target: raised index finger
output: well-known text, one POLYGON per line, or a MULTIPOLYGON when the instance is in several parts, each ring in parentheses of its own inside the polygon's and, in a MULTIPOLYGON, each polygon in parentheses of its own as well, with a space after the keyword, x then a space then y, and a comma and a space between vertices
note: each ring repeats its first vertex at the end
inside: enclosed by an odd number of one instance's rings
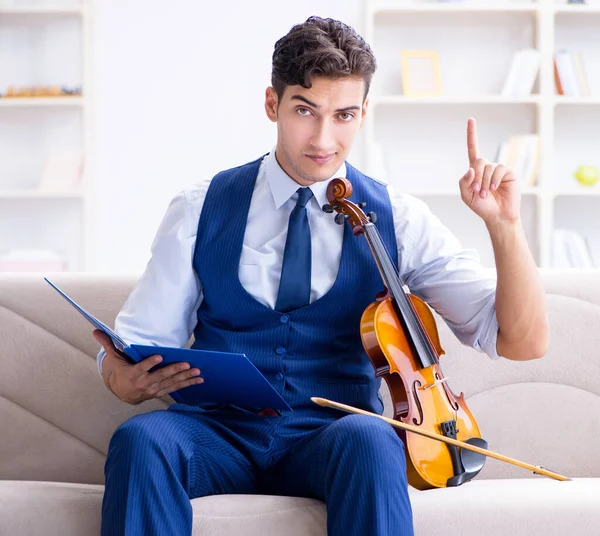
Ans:
POLYGON ((478 149, 477 132, 475 119, 469 118, 467 125, 467 141, 468 155, 470 164, 473 164, 478 157, 478 149))

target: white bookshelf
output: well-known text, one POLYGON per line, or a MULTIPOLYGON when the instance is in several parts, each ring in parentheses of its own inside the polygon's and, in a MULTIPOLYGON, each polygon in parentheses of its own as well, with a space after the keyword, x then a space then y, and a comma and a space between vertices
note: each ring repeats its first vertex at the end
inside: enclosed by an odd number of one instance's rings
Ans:
POLYGON ((0 93, 4 93, 9 85, 18 87, 38 85, 82 87, 82 96, 20 97, 0 97, 0 255, 16 250, 51 250, 59 253, 65 260, 65 269, 71 271, 85 271, 90 265, 89 237, 91 232, 90 202, 90 131, 92 91, 90 58, 92 15, 91 0, 59 0, 61 4, 42 0, 0 0, 0 93), (39 189, 41 180, 51 155, 66 153, 82 157, 82 175, 80 184, 71 190, 39 189))
POLYGON ((580 164, 600 167, 599 138, 600 106, 600 0, 590 0, 587 5, 567 5, 567 1, 541 0, 537 2, 526 1, 468 0, 458 3, 399 0, 364 0, 364 37, 374 50, 379 65, 371 86, 369 115, 362 134, 364 167, 368 173, 381 176, 402 191, 422 199, 458 237, 465 246, 477 249, 485 266, 494 267, 493 251, 484 224, 461 200, 457 182, 467 169, 466 122, 469 117, 475 117, 478 125, 480 154, 491 161, 495 161, 499 145, 511 135, 540 134, 541 158, 537 186, 522 187, 522 217, 530 247, 539 267, 552 268, 552 230, 556 227, 578 231, 586 240, 597 268, 600 264, 600 183, 592 187, 580 186, 572 175, 580 164), (427 98, 403 97, 401 78, 401 50, 435 50, 439 53, 443 96, 427 98), (583 53, 591 96, 587 98, 563 97, 555 93, 553 52, 563 48, 583 53), (529 46, 540 51, 542 62, 532 94, 521 98, 504 98, 501 93, 514 53, 529 46))

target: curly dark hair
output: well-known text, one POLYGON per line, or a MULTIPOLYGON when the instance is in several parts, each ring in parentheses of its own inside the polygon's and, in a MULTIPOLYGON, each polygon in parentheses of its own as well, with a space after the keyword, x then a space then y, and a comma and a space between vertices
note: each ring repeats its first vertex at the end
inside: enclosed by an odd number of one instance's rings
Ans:
POLYGON ((339 21, 329 18, 325 19, 312 15, 304 23, 296 25, 283 37, 276 42, 272 59, 272 74, 271 83, 280 100, 287 85, 300 85, 308 89, 312 87, 312 76, 323 76, 334 79, 353 76, 360 77, 365 81, 365 100, 368 93, 372 77, 376 69, 376 60, 370 47, 360 35, 351 27, 339 21))

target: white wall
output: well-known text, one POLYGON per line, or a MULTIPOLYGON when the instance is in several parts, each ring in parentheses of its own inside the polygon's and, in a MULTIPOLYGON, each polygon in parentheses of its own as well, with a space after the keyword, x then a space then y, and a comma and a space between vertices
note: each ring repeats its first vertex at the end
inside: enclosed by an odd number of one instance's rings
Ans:
POLYGON ((275 42, 294 25, 313 15, 337 18, 362 31, 363 14, 361 0, 304 0, 300 2, 286 2, 234 0, 215 2, 184 0, 96 0, 93 46, 94 108, 93 133, 93 179, 95 187, 94 228, 91 245, 92 271, 141 272, 148 261, 151 242, 169 201, 181 189, 206 176, 256 158, 271 149, 276 139, 275 125, 268 120, 264 111, 264 92, 270 81, 271 58, 275 42))

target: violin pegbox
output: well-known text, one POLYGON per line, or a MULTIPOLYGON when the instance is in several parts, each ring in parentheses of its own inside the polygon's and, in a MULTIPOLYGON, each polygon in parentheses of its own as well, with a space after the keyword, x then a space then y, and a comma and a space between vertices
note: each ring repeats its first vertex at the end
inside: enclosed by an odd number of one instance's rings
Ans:
POLYGON ((322 210, 327 213, 336 212, 335 223, 342 225, 347 219, 352 227, 354 235, 358 235, 364 232, 364 226, 370 223, 375 223, 377 219, 376 215, 373 211, 366 215, 362 209, 366 206, 365 202, 354 203, 346 198, 351 196, 353 191, 352 186, 349 180, 345 178, 335 178, 329 184, 327 188, 326 194, 329 204, 323 205, 322 210))

